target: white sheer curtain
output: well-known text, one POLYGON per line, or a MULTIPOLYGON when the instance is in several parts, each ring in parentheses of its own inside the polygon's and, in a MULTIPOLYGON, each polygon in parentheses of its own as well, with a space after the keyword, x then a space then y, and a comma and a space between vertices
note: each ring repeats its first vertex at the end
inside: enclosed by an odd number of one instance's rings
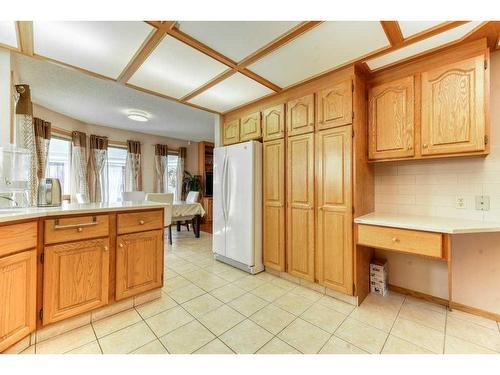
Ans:
POLYGON ((180 147, 179 150, 178 160, 177 171, 176 187, 175 198, 177 200, 182 200, 183 198, 182 193, 183 195, 183 182, 185 165, 186 149, 185 147, 180 147))
POLYGON ((71 169, 70 168, 71 180, 70 186, 71 190, 71 202, 77 202, 77 194, 80 194, 83 201, 88 202, 89 200, 89 192, 87 174, 87 164, 86 133, 77 131, 73 131, 72 134, 71 169))
POLYGON ((140 142, 136 141, 128 140, 127 143, 127 155, 125 171, 125 191, 142 191, 142 181, 141 158, 141 147, 140 142))

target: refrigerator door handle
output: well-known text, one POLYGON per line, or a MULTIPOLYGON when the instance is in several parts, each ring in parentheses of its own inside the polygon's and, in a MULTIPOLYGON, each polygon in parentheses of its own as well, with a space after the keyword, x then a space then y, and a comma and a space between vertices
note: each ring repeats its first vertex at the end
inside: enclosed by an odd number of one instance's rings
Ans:
POLYGON ((230 175, 229 164, 229 160, 228 158, 226 170, 227 169, 226 175, 227 187, 227 192, 226 197, 227 201, 226 206, 226 211, 227 211, 226 215, 229 215, 230 206, 231 198, 231 186, 230 175))
POLYGON ((227 222, 226 201, 225 203, 226 195, 226 170, 227 160, 227 156, 225 153, 222 169, 221 181, 222 199, 222 209, 223 213, 224 221, 227 222))

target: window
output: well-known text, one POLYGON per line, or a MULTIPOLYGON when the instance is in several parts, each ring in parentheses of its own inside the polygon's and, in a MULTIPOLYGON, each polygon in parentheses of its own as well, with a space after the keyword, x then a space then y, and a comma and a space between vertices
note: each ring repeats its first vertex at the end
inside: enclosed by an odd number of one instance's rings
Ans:
POLYGON ((59 179, 62 189, 63 195, 70 195, 70 175, 71 153, 71 141, 67 139, 56 137, 52 137, 49 144, 48 165, 46 172, 46 177, 55 178, 59 179))
POLYGON ((113 202, 117 202, 121 200, 121 194, 125 189, 125 169, 127 154, 127 149, 123 148, 109 146, 108 149, 108 195, 108 201, 113 202))
POLYGON ((168 193, 174 193, 174 200, 178 200, 181 198, 177 196, 177 177, 178 155, 171 155, 169 154, 167 158, 168 162, 167 164, 166 185, 168 193))

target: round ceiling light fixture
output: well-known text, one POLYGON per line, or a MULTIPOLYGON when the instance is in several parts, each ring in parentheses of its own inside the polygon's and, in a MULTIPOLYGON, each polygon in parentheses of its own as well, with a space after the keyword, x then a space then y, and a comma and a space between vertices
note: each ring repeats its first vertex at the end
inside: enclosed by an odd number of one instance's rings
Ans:
POLYGON ((129 111, 127 115, 128 118, 134 121, 145 122, 149 121, 149 114, 145 112, 141 111, 133 110, 135 111, 129 111))

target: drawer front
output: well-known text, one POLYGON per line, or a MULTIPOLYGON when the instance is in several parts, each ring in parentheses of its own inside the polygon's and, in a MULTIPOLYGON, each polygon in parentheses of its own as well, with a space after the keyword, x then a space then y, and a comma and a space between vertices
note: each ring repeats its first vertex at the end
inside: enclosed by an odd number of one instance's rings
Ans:
POLYGON ((427 232, 394 228, 368 225, 358 225, 358 244, 373 247, 432 257, 442 258, 442 234, 438 233, 427 232))
POLYGON ((157 229, 163 229, 163 210, 156 210, 154 211, 138 212, 130 213, 126 213, 118 214, 118 220, 117 218, 118 228, 118 234, 122 234, 129 233, 147 231, 157 229))
POLYGON ((109 220, 108 215, 88 215, 90 216, 71 217, 45 220, 44 224, 45 244, 49 244, 72 241, 109 236, 109 220))
POLYGON ((12 253, 22 250, 34 248, 37 246, 37 221, 3 226, 0 227, 0 257, 12 253))

